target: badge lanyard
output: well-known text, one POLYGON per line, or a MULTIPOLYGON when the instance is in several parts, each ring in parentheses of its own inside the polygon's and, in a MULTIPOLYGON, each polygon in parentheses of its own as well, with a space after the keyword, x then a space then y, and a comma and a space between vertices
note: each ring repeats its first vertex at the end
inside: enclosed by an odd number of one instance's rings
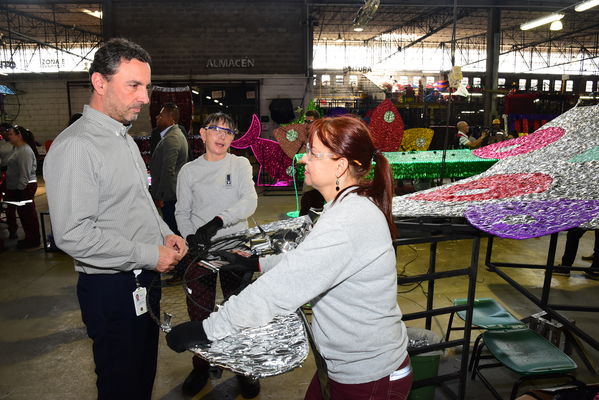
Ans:
POLYGON ((142 272, 139 268, 133 271, 135 280, 136 288, 132 293, 136 314, 138 316, 145 314, 147 311, 147 304, 146 300, 147 292, 146 288, 141 286, 138 277, 142 272))

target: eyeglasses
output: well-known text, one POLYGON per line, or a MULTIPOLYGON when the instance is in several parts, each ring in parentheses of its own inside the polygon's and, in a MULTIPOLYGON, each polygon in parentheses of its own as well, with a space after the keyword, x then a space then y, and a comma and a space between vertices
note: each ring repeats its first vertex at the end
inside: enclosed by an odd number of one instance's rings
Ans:
POLYGON ((223 134, 229 137, 233 137, 237 134, 236 133, 235 131, 230 129, 217 126, 209 126, 204 129, 208 130, 211 134, 215 135, 221 135, 223 134))
POLYGON ((326 158, 330 158, 333 159, 337 158, 337 155, 333 153, 327 152, 323 152, 315 153, 313 152, 309 143, 307 143, 306 146, 306 156, 308 160, 316 159, 318 160, 322 160, 326 158))

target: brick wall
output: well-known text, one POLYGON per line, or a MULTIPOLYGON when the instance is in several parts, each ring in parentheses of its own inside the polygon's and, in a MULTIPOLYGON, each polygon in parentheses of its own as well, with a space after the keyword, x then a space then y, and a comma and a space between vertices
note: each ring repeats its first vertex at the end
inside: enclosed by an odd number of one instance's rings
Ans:
POLYGON ((198 75, 230 73, 253 74, 306 74, 306 29, 304 12, 305 2, 296 0, 252 1, 227 0, 211 1, 155 1, 113 0, 106 30, 108 35, 125 37, 137 42, 150 52, 153 58, 153 74, 198 75), (229 67, 217 68, 209 65, 223 64, 234 64, 229 67))

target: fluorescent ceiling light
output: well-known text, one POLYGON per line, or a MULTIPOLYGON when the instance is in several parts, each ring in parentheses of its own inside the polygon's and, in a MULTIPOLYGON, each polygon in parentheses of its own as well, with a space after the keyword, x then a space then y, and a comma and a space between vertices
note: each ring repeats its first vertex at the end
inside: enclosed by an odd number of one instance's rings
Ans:
POLYGON ((362 27, 357 26, 352 29, 357 32, 361 32, 365 29, 362 27))
POLYGON ((92 11, 88 9, 81 9, 82 12, 99 19, 102 19, 102 11, 92 11))
POLYGON ((562 14, 555 13, 547 16, 542 17, 538 19, 524 23, 520 27, 521 30, 528 30, 550 23, 561 19, 565 16, 562 14))
POLYGON ((207 96, 204 97, 209 100, 211 99, 211 97, 207 95, 207 96))
POLYGON ((198 95, 199 93, 197 90, 193 89, 192 88, 192 93, 198 95))
POLYGON ((588 0, 580 3, 575 6, 575 11, 580 12, 587 10, 598 5, 599 5, 599 0, 588 0))
POLYGON ((563 29, 563 23, 559 20, 555 21, 553 21, 550 26, 550 30, 553 31, 558 31, 563 29))

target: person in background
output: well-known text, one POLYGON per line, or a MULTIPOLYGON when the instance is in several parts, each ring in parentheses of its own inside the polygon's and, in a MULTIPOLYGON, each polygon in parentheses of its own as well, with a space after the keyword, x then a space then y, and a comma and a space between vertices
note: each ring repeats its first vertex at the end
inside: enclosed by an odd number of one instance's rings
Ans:
MULTIPOLYGON (((320 209, 322 208, 325 202, 320 192, 304 182, 302 190, 302 195, 300 203, 300 210, 299 215, 307 215, 311 208, 320 209)), ((316 110, 308 110, 305 114, 305 123, 309 125, 316 120, 320 118, 320 113, 316 110)), ((305 149, 300 150, 303 152, 305 149)))
POLYGON ((24 202, 18 205, 12 204, 7 205, 6 215, 10 238, 17 238, 17 226, 16 214, 18 213, 25 235, 24 239, 17 241, 17 248, 23 249, 40 247, 40 237, 39 224, 34 199, 37 188, 37 179, 36 175, 37 161, 33 150, 35 143, 30 131, 16 126, 7 129, 7 139, 14 148, 7 161, 6 182, 6 201, 24 202))
POLYGON ((72 257, 78 274, 77 293, 83 321, 93 342, 93 353, 97 378, 98 399, 122 400, 139 399, 150 400, 156 371, 159 333, 159 326, 149 315, 147 308, 151 307, 154 313, 159 314, 160 288, 146 289, 164 272, 170 271, 188 253, 185 241, 173 233, 159 215, 148 189, 148 179, 144 163, 137 146, 128 133, 131 123, 136 120, 143 106, 149 102, 148 92, 151 82, 150 55, 138 45, 125 39, 110 39, 96 51, 89 73, 92 90, 89 104, 84 107, 83 116, 58 135, 46 157, 43 168, 53 234, 57 246, 72 257))
MULTIPOLYGON (((252 177, 252 167, 247 159, 229 153, 228 151, 236 133, 236 124, 228 114, 216 113, 209 115, 204 122, 204 127, 199 130, 206 149, 205 154, 183 166, 177 179, 177 200, 175 216, 181 233, 186 237, 191 249, 199 246, 209 246, 211 239, 234 233, 248 228, 247 218, 255 212, 257 205, 257 195, 252 177)), ((200 321, 206 318, 215 307, 216 285, 216 274, 193 266, 186 275, 189 287, 194 295, 195 304, 188 300, 188 311, 192 320, 200 321)), ((193 368, 182 385, 183 394, 194 397, 206 385, 209 375, 209 364, 197 355, 193 357, 193 368)), ((242 375, 236 375, 241 391, 244 398, 252 398, 258 395, 260 390, 259 381, 242 375)), ((223 295, 228 296, 240 290, 241 281, 235 274, 224 272, 219 274, 223 295)), ((183 260, 183 267, 189 264, 189 260, 183 260)))
POLYGON ((156 125, 160 132, 161 139, 153 152, 150 164, 151 182, 151 190, 152 196, 157 207, 161 210, 164 220, 172 231, 178 235, 179 233, 175 216, 176 193, 177 177, 180 170, 188 160, 188 144, 185 136, 177 124, 179 120, 179 109, 175 103, 166 103, 156 118, 156 125))
POLYGON ((459 121, 456 126, 458 131, 456 136, 458 143, 458 148, 463 149, 469 149, 473 150, 481 146, 484 141, 488 136, 488 130, 484 130, 481 135, 477 140, 473 138, 468 135, 470 128, 467 122, 463 121, 459 121))
POLYGON ((389 163, 380 151, 374 147, 369 130, 364 123, 352 116, 319 119, 310 125, 308 144, 303 160, 306 164, 306 182, 318 190, 327 202, 321 215, 311 231, 294 250, 274 256, 259 258, 229 253, 230 265, 223 265, 220 269, 242 273, 260 271, 265 273, 236 296, 231 296, 219 309, 203 321, 190 321, 174 327, 166 336, 168 345, 178 353, 194 346, 221 339, 245 328, 263 326, 275 316, 292 313, 309 301, 312 306, 312 326, 315 344, 326 364, 328 383, 314 375, 304 398, 310 400, 321 399, 321 385, 327 385, 331 400, 404 400, 409 393, 412 379, 411 365, 407 351, 408 338, 397 301, 397 280, 396 259, 392 239, 397 234, 391 213, 393 193, 393 179, 389 163), (375 161, 373 181, 364 180, 372 166, 375 161))
POLYGON ((491 144, 503 141, 508 139, 507 135, 506 135, 501 126, 501 120, 499 119, 493 119, 491 128, 489 133, 488 144, 491 144))
MULTIPOLYGON (((587 230, 582 228, 572 228, 567 231, 565 247, 560 266, 565 267, 571 267, 576 257, 580 240, 587 230)), ((595 280, 599 280, 599 230, 594 230, 594 249, 593 254, 586 256, 582 256, 581 258, 586 261, 591 261, 592 263, 589 269, 585 271, 585 277, 595 280)), ((553 272, 556 275, 570 276, 570 271, 568 270, 564 272, 553 272)))

